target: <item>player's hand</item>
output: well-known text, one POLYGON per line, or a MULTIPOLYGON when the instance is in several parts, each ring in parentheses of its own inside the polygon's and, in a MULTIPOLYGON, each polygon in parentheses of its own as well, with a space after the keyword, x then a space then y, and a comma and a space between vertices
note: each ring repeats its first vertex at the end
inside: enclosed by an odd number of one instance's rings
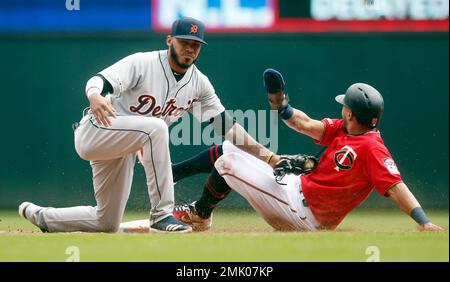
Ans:
POLYGON ((428 223, 417 226, 420 231, 441 231, 445 230, 445 229, 441 227, 430 222, 428 223))
POLYGON ((279 111, 283 104, 286 98, 285 94, 282 92, 280 91, 276 93, 267 93, 269 103, 272 110, 274 110, 279 111))
POLYGON ((92 94, 89 98, 90 104, 90 108, 98 124, 107 127, 111 126, 111 122, 110 117, 116 118, 116 111, 112 106, 109 100, 102 96, 102 95, 95 93, 97 94, 92 94))

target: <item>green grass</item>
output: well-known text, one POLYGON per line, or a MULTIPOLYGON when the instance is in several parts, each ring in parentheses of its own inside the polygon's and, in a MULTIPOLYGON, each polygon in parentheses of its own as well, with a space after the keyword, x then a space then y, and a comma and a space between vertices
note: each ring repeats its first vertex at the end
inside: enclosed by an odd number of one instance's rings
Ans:
MULTIPOLYGON (((101 234, 71 233, 43 234, 38 231, 30 234, 29 230, 38 230, 25 220, 19 217, 15 211, 0 211, 0 261, 65 261, 69 256, 65 250, 70 246, 76 246, 80 252, 80 261, 239 261, 266 262, 283 261, 365 261, 371 256, 365 253, 368 246, 377 246, 381 261, 449 261, 449 231, 437 232, 418 232, 413 221, 399 211, 358 211, 351 213, 335 232, 282 233, 273 231, 254 211, 236 212, 217 210, 214 215, 213 230, 203 233, 181 234, 101 234)), ((444 226, 448 231, 448 210, 439 212, 428 212, 434 223, 444 226)), ((124 220, 144 219, 147 215, 143 213, 127 213, 124 220)))

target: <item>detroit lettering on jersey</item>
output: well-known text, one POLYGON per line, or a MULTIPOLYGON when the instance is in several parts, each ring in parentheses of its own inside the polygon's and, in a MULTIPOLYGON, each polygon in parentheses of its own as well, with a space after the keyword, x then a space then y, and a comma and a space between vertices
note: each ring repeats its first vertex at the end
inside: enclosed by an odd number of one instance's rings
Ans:
POLYGON ((373 190, 377 191, 380 195, 386 195, 387 190, 403 180, 397 168, 393 159, 385 145, 379 131, 372 131, 365 134, 356 136, 348 135, 343 128, 343 120, 325 118, 321 121, 325 124, 325 131, 322 140, 315 142, 328 147, 320 159, 319 164, 315 170, 309 174, 301 176, 302 190, 316 219, 326 228, 333 229, 343 220, 348 213, 366 199, 373 190))
POLYGON ((195 65, 190 66, 181 79, 177 80, 170 67, 168 60, 168 50, 136 53, 126 57, 100 72, 112 85, 113 92, 110 96, 111 102, 118 115, 137 115, 161 118, 169 125, 175 121, 187 111, 191 112, 199 122, 207 121, 223 112, 225 109, 217 96, 213 87, 206 76, 199 71, 195 65), (192 111, 195 102, 199 103, 201 111, 192 111))
POLYGON ((162 107, 157 105, 158 103, 153 95, 149 94, 141 94, 137 99, 138 105, 129 107, 129 110, 134 113, 137 113, 141 115, 150 115, 156 117, 163 117, 168 115, 170 116, 174 116, 178 117, 182 115, 192 107, 192 104, 198 100, 198 98, 188 100, 187 105, 183 107, 183 106, 180 107, 176 105, 176 99, 170 98, 162 107))

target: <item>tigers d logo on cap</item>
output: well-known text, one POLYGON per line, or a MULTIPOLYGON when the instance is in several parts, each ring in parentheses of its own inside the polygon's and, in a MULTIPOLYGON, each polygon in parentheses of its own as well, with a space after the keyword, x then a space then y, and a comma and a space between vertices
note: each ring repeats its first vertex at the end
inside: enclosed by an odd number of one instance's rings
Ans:
POLYGON ((204 32, 205 28, 204 24, 200 21, 196 19, 188 17, 184 17, 177 20, 172 24, 171 36, 176 38, 197 41, 207 45, 207 44, 204 40, 204 32))
POLYGON ((198 31, 198 26, 194 24, 191 24, 191 28, 190 33, 197 33, 198 31))

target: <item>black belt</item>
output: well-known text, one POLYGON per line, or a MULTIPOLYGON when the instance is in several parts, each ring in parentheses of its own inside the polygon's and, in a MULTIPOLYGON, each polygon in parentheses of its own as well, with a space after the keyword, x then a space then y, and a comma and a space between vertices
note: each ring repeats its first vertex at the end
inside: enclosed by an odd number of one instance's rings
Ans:
POLYGON ((79 122, 76 122, 72 124, 72 128, 74 132, 79 126, 80 125, 79 122))
MULTIPOLYGON (((72 128, 74 132, 80 125, 80 123, 79 122, 75 122, 72 124, 72 128)), ((90 107, 88 107, 84 109, 83 112, 83 118, 89 113, 90 107)))
MULTIPOLYGON (((302 203, 304 207, 309 207, 309 204, 304 196, 303 196, 302 203)), ((300 190, 300 195, 303 195, 303 192, 301 191, 300 190)))

